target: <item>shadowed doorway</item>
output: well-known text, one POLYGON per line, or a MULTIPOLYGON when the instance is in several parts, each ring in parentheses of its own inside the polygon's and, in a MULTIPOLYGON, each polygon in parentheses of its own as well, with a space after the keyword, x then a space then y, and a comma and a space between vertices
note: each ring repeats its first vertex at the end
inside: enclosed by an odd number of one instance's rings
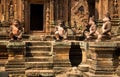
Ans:
POLYGON ((43 31, 43 8, 44 8, 43 4, 31 4, 30 7, 30 30, 33 31, 43 31))

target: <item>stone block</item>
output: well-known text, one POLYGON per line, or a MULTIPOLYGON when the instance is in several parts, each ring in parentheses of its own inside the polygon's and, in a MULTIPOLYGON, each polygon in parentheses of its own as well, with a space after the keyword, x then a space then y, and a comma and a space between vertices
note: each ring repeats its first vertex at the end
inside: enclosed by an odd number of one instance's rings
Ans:
POLYGON ((106 69, 101 69, 101 68, 98 70, 94 69, 96 70, 92 69, 89 69, 89 72, 95 74, 95 75, 99 74, 103 75, 101 74, 108 75, 114 74, 115 69, 114 71, 114 69, 112 70, 109 68, 108 67, 106 71, 106 69))
POLYGON ((89 70, 89 65, 85 64, 80 64, 78 67, 79 70, 83 72, 88 72, 89 70))
POLYGON ((94 74, 89 72, 85 72, 84 74, 83 72, 83 77, 115 77, 115 75, 108 75, 102 74, 104 75, 100 74, 94 74))

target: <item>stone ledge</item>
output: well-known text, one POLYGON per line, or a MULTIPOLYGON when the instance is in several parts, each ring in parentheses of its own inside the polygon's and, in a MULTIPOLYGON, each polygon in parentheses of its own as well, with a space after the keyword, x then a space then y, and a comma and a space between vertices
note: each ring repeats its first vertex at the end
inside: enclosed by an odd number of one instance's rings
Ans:
POLYGON ((116 77, 116 76, 112 74, 110 75, 99 74, 95 74, 88 72, 84 72, 83 75, 83 77, 116 77))
POLYGON ((89 46, 92 47, 100 48, 98 47, 103 48, 101 47, 110 48, 116 48, 117 47, 117 43, 113 42, 89 42, 89 46))

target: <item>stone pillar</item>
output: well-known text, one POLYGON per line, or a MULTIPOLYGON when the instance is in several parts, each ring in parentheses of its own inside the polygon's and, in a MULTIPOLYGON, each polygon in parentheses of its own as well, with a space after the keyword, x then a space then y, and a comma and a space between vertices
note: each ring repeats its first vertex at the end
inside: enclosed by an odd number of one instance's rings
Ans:
POLYGON ((54 22, 54 0, 50 0, 50 24, 53 24, 54 22))
POLYGON ((88 45, 89 47, 88 42, 80 42, 80 47, 82 50, 82 61, 79 65, 78 67, 81 72, 88 72, 89 68, 89 65, 87 63, 87 55, 88 51, 87 53, 88 49, 88 45))
POLYGON ((45 26, 46 30, 46 33, 49 33, 50 31, 50 1, 46 0, 45 3, 46 3, 45 6, 45 15, 44 13, 45 17, 45 24, 46 28, 45 26))
POLYGON ((61 42, 54 42, 53 45, 53 51, 54 57, 53 55, 54 59, 53 61, 54 63, 54 70, 56 75, 59 74, 67 72, 71 66, 71 64, 69 58, 69 52, 71 47, 71 43, 69 42, 63 42, 65 43, 61 42))
POLYGON ((54 30, 55 24, 55 19, 54 15, 55 11, 55 4, 54 6, 55 0, 51 0, 50 3, 50 34, 54 34, 54 32, 55 28, 54 30))
POLYGON ((27 0, 25 0, 24 3, 24 15, 25 19, 24 17, 25 22, 24 20, 25 24, 25 33, 29 33, 30 26, 28 25, 30 25, 29 20, 28 18, 30 14, 29 13, 29 9, 31 8, 28 7, 29 5, 27 0))
POLYGON ((22 10, 21 15, 21 21, 24 22, 25 14, 24 15, 25 7, 25 2, 26 1, 22 0, 21 4, 21 6, 22 4, 21 9, 22 7, 21 12, 22 10))
POLYGON ((14 19, 17 19, 18 17, 17 12, 18 14, 18 5, 17 0, 14 0, 14 19))
POLYGON ((118 44, 111 42, 100 42, 94 43, 96 42, 90 42, 89 45, 89 53, 90 51, 89 58, 90 62, 89 66, 90 64, 89 72, 87 72, 83 75, 85 75, 85 77, 114 77, 113 75, 115 71, 115 67, 114 62, 115 64, 114 59, 115 61, 115 55, 114 57, 115 53, 115 52, 117 45, 118 44))
POLYGON ((95 19, 99 19, 99 2, 95 1, 95 8, 98 8, 96 9, 98 10, 95 9, 95 19))
POLYGON ((102 11, 103 7, 103 0, 99 0, 98 7, 99 20, 101 20, 103 17, 103 9, 102 11))
POLYGON ((118 66, 116 70, 116 75, 119 77, 120 77, 120 52, 119 54, 120 46, 120 42, 117 42, 117 47, 118 47, 117 51, 118 59, 118 66))

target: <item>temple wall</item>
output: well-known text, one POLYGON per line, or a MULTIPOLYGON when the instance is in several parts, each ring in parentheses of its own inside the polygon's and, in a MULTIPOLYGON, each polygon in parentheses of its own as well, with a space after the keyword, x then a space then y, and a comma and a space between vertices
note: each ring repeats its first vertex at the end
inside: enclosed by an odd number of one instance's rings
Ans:
POLYGON ((84 26, 84 21, 87 20, 88 20, 89 13, 88 8, 87 2, 88 1, 84 0, 76 1, 78 0, 74 1, 76 0, 71 0, 71 4, 72 2, 71 7, 71 26, 75 27, 74 26, 75 22, 74 24, 75 21, 78 28, 81 26, 84 26))
MULTIPOLYGON (((91 2, 87 0, 79 0, 81 1, 75 0, 44 0, 44 7, 45 7, 43 13, 44 11, 44 19, 43 17, 44 23, 44 32, 49 33, 50 33, 52 29, 51 28, 50 30, 51 26, 55 25, 56 21, 59 20, 64 20, 66 25, 68 26, 72 26, 73 27, 76 21, 77 27, 78 27, 85 24, 83 23, 87 20, 88 20, 91 15, 94 15, 96 20, 102 20, 104 16, 105 13, 109 12, 110 15, 112 19, 117 18, 115 19, 119 19, 120 13, 120 6, 119 8, 120 1, 118 0, 95 0, 95 4, 95 5, 91 5, 91 2), (95 6, 94 10, 91 8, 95 6), (95 15, 94 13, 95 11, 95 15), (89 6, 91 7, 88 7, 89 6)), ((29 3, 36 2, 43 2, 42 0, 41 1, 33 0, 35 1, 29 0, 1 0, 0 5, 0 20, 3 21, 11 21, 13 19, 19 19, 21 21, 25 28, 25 32, 28 33, 30 33, 30 29, 29 31, 30 25, 30 20, 29 14, 30 16, 30 11, 29 3)), ((93 4, 94 4, 94 2, 92 2, 93 4)))

